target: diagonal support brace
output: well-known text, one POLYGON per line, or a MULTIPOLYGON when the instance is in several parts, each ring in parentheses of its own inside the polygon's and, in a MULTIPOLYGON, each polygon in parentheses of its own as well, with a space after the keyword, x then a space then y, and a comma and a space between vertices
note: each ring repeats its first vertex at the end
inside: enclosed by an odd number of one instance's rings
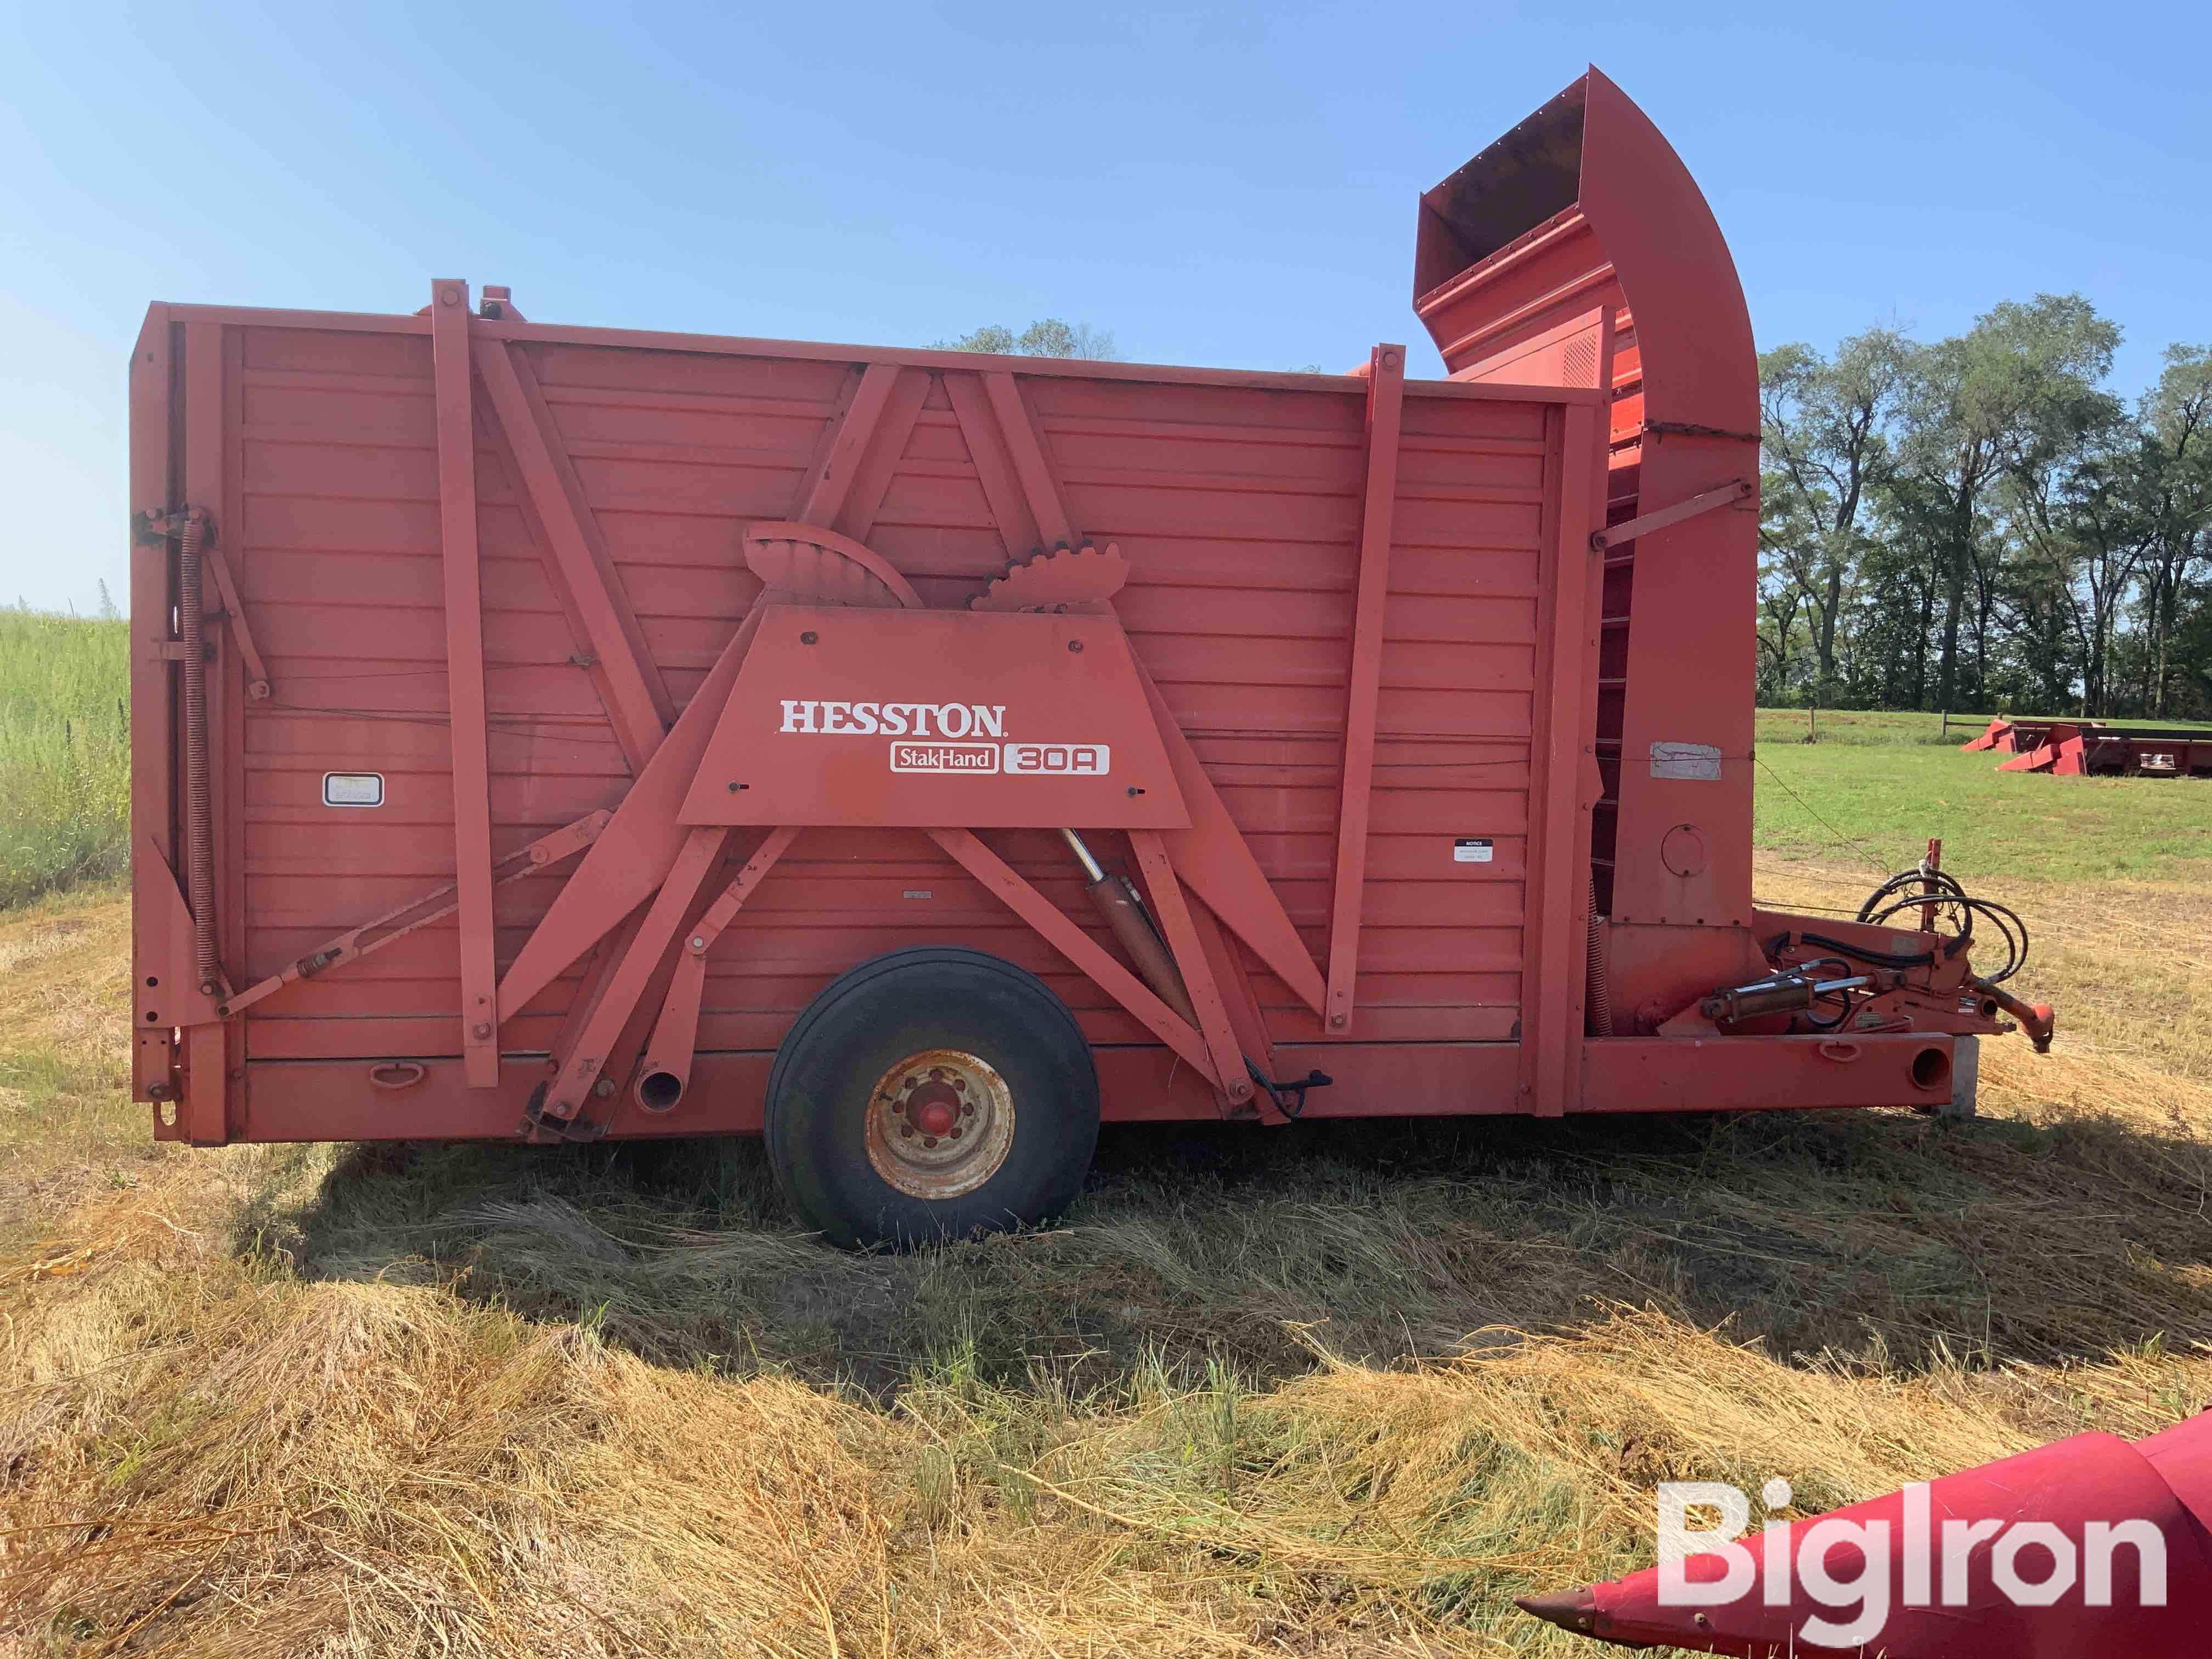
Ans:
POLYGON ((1590 550, 1600 552, 1712 510, 1742 501, 1753 494, 1754 486, 1747 480, 1736 479, 1725 485, 1702 493, 1674 505, 1590 533, 1590 550))
POLYGON ((660 1113, 672 1109, 684 1095, 695 1059, 705 982, 707 955, 799 833, 796 827, 779 827, 769 833, 722 894, 691 928, 678 958, 662 1009, 648 1042, 635 1092, 640 1105, 660 1113))

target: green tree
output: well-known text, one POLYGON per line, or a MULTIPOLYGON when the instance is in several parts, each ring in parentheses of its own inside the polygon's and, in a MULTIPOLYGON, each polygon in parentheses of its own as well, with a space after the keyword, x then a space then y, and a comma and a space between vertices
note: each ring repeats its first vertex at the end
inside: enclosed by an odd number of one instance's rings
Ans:
POLYGON ((1899 403, 1910 343, 1893 328, 1876 327, 1844 342, 1831 361, 1802 343, 1779 347, 1759 358, 1764 459, 1762 539, 1773 572, 1801 594, 1815 659, 1815 696, 1826 697, 1837 679, 1837 632, 1846 589, 1862 551, 1861 519, 1870 486, 1889 461, 1886 428, 1899 403))
POLYGON ((2212 346, 2169 346, 2160 381, 2143 399, 2140 412, 2154 530, 2143 562, 2144 592, 2146 707, 2154 715, 2168 715, 2181 684, 2184 661, 2175 650, 2195 566, 2212 560, 2212 346))
POLYGON ((1119 355, 1111 332, 1087 324, 1071 324, 1054 317, 1036 320, 1018 334, 1006 325, 988 324, 959 337, 935 342, 935 348, 1007 356, 1022 356, 1093 361, 1118 361, 1119 355))
POLYGON ((1941 579, 1936 696, 1940 708, 1960 708, 1984 696, 1990 624, 1997 595, 1997 553, 1984 542, 1992 490, 2007 476, 2039 464, 2049 449, 2073 442, 2113 401, 2099 386, 2109 369, 2120 332, 2081 295, 2042 295, 2027 304, 2005 301, 1981 317, 1966 335, 1914 350, 1907 359, 1899 464, 1944 503, 1928 551, 1941 579), (1970 628, 1974 652, 1972 677, 1962 674, 1961 636, 1970 628))

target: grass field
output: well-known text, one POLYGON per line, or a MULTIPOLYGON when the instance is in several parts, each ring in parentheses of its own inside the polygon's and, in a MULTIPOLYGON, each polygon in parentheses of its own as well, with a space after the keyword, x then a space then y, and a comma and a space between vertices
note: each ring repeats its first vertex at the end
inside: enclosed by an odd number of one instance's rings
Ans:
POLYGON ((1511 1595, 1611 1575, 1649 1559, 1657 1480, 1791 1478, 1806 1513, 2092 1426, 2140 1436, 2212 1399, 2212 794, 2203 784, 2022 778, 1926 742, 1914 717, 1876 717, 1817 746, 1788 740, 1801 714, 1762 717, 1759 887, 1769 900, 1843 906, 1942 833, 1949 868, 2022 910, 2037 932, 2027 988, 2060 1006, 2058 1050, 2039 1060, 2016 1037, 1984 1044, 1982 1121, 1960 1127, 1888 1111, 1626 1121, 1474 1121, 1109 1132, 1084 1200, 1055 1230, 901 1257, 845 1257, 794 1236, 752 1143, 546 1152, 507 1148, 155 1148, 124 1093, 124 907, 105 891, 49 897, 0 918, 0 1651, 101 1654, 1569 1655, 1599 1651, 1516 1613, 1511 1595))
POLYGON ((126 623, 0 609, 0 908, 121 873, 127 860, 129 748, 126 623))

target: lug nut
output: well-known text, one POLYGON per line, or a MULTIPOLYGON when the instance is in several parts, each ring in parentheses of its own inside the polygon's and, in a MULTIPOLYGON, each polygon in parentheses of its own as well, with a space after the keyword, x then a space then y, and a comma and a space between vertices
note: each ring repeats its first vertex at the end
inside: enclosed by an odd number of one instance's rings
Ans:
POLYGON ((947 1131, 949 1139, 957 1139, 963 1136, 963 1129, 957 1123, 947 1131))
POLYGON ((924 1148, 933 1149, 938 1146, 938 1138, 934 1136, 925 1136, 923 1139, 924 1148))
POLYGON ((972 1102, 963 1102, 960 1107, 962 1116, 973 1116, 975 1109, 972 1102))
POLYGON ((899 1132, 902 1138, 911 1138, 915 1132, 910 1124, 901 1123, 899 1132))
POLYGON ((968 1085, 965 1079, 955 1078, 953 1085, 957 1091, 964 1093, 968 1088, 968 1085))

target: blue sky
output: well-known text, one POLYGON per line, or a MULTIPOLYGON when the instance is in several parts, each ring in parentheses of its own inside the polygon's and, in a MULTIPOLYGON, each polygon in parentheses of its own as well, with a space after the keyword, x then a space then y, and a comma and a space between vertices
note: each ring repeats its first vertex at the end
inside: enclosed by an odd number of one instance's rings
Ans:
POLYGON ((2212 125, 2203 82, 2212 27, 2200 5, 1382 5, 1207 9, 831 5, 706 8, 174 6, 125 9, 7 2, 0 17, 0 601, 89 609, 100 578, 123 592, 125 354, 149 300, 411 311, 434 275, 508 283, 535 320, 925 345, 979 324, 1054 314, 1110 329, 1127 358, 1261 368, 1350 367, 1378 339, 1414 341, 1417 373, 1437 370, 1408 307, 1414 198, 1595 61, 1645 107, 1702 184, 1735 250, 1761 346, 1801 337, 1825 345, 1880 317, 1940 336, 2002 299, 2078 289, 2125 328, 2118 383, 2146 384, 2166 342, 2212 337, 2212 125))

